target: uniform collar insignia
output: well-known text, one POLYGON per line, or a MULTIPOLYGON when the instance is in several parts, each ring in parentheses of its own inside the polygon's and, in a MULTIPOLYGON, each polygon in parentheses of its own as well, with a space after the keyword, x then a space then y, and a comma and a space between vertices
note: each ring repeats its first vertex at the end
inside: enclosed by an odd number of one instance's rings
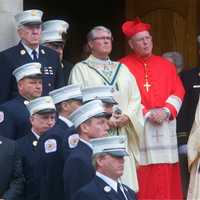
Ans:
POLYGON ((0 141, 0 145, 1 144, 4 142, 0 141))
POLYGON ((2 111, 0 111, 0 122, 1 124, 4 120, 4 112, 2 111))
POLYGON ((44 54, 45 54, 45 53, 44 49, 41 49, 41 53, 44 54))
POLYGON ((26 51, 22 49, 20 52, 21 55, 25 55, 26 53, 26 51))
POLYGON ((38 143, 38 141, 34 140, 32 144, 33 144, 34 147, 36 147, 38 143))
POLYGON ((111 191, 111 187, 109 186, 105 186, 104 189, 105 193, 106 191, 107 193, 111 191))

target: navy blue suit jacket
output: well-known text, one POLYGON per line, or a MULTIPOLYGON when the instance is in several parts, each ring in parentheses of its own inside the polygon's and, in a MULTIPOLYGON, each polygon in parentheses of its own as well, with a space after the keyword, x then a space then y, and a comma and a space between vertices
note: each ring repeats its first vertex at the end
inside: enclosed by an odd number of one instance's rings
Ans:
POLYGON ((63 200, 64 198, 64 192, 63 175, 62 177, 63 172, 64 162, 68 156, 69 154, 68 139, 69 135, 76 133, 74 127, 68 127, 68 125, 63 121, 59 119, 58 119, 55 126, 47 131, 40 139, 40 141, 38 145, 37 152, 39 159, 38 165, 36 168, 37 172, 36 170, 37 177, 39 177, 40 187, 40 198, 43 200, 52 200, 56 199, 63 200), (45 143, 49 140, 54 140, 56 143, 56 151, 55 151, 48 153, 45 152, 45 143))
POLYGON ((26 180, 25 185, 24 199, 27 200, 38 200, 39 198, 39 193, 36 180, 35 177, 35 169, 36 163, 38 159, 37 158, 36 152, 38 139, 35 136, 30 130, 29 133, 25 136, 21 138, 18 140, 17 141, 20 151, 22 158, 23 169, 24 175, 26 180))
POLYGON ((29 112, 27 108, 23 102, 27 100, 21 96, 17 96, 17 97, 1 105, 0 106, 0 112, 3 112, 4 118, 4 120, 0 123, 0 127, 1 133, 5 137, 16 140, 17 139, 26 135, 29 131, 31 127, 31 126, 29 118, 29 112))
POLYGON ((0 136, 0 142, 1 140, 0 147, 0 195, 0 199, 10 199, 21 200, 22 198, 23 191, 24 187, 24 178, 22 170, 22 162, 15 142, 4 137, 0 136))
MULTIPOLYGON (((102 179, 97 176, 95 176, 93 180, 91 182, 80 189, 73 198, 73 200, 124 200, 118 194, 118 193, 109 186, 110 188, 110 190, 109 191, 103 188, 108 187, 108 184, 102 180, 102 179)), ((123 184, 124 191, 128 200, 136 200, 136 196, 133 190, 132 190, 128 187, 124 185, 123 184)))
POLYGON ((194 121, 196 109, 198 103, 200 91, 200 67, 196 67, 192 69, 191 70, 182 72, 180 76, 180 77, 182 81, 186 92, 180 111, 177 117, 177 132, 190 132, 194 121))
POLYGON ((64 184, 65 200, 71 200, 73 195, 82 187, 91 181, 92 179, 95 175, 95 171, 93 166, 92 165, 92 149, 86 144, 81 141, 80 140, 77 146, 77 147, 72 150, 68 158, 65 162, 63 174, 64 180, 64 184))
POLYGON ((64 77, 65 84, 68 85, 68 81, 70 73, 74 65, 71 63, 65 60, 62 60, 62 65, 64 66, 62 66, 64 77))
MULTIPOLYGON (((0 53, 0 103, 4 102, 17 94, 17 86, 15 78, 12 74, 13 70, 22 65, 28 63, 33 62, 32 58, 30 56, 24 47, 21 42, 19 44, 8 49, 0 53)), ((43 84, 43 95, 47 95, 50 91, 56 88, 58 88, 64 85, 64 78, 62 69, 58 54, 53 50, 47 47, 41 46, 39 48, 39 55, 38 62, 41 63, 42 67, 43 77, 42 76, 43 84)))

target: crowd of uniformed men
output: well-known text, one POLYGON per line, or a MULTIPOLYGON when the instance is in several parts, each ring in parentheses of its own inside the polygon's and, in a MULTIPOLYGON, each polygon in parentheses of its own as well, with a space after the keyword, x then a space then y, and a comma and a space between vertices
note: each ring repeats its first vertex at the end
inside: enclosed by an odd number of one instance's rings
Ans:
MULTIPOLYGON (((87 36, 88 44, 91 55, 85 60, 75 65, 73 69, 71 64, 63 59, 63 53, 67 31, 69 27, 68 23, 62 20, 50 20, 42 23, 43 12, 39 10, 28 10, 20 13, 15 16, 17 31, 21 41, 15 46, 0 52, 0 172, 0 200, 95 200, 117 199, 121 200, 144 199, 155 197, 154 199, 183 199, 182 190, 180 185, 163 192, 157 187, 158 183, 165 174, 164 164, 169 164, 172 168, 167 168, 170 178, 163 180, 163 184, 171 184, 171 180, 180 183, 179 171, 177 146, 173 134, 173 124, 182 102, 184 93, 183 87, 171 63, 161 58, 152 58, 158 61, 155 67, 161 63, 166 66, 163 74, 151 74, 151 68, 147 69, 147 65, 151 66, 151 61, 143 60, 136 56, 133 65, 144 64, 144 70, 140 71, 129 70, 125 65, 118 62, 113 62, 109 58, 112 48, 112 35, 109 29, 103 26, 94 27, 87 36), (162 144, 162 137, 166 132, 166 124, 170 124, 171 136, 168 144, 165 137, 162 144), (152 176, 152 190, 150 193, 145 183, 151 184, 147 178, 150 175, 155 175, 155 171, 160 173, 161 177, 152 176), (160 76, 160 85, 158 90, 152 83, 160 76), (147 131, 152 134, 152 138, 147 138, 147 131), (145 147, 148 157, 141 151, 145 147), (165 150, 169 145, 174 146, 169 150, 165 150), (147 150, 153 144, 155 149, 147 150), (141 164, 140 171, 135 168, 141 164), (162 153, 163 147, 165 149, 164 158, 162 153), (173 175, 170 170, 178 173, 173 175), (160 152, 157 150, 163 145, 160 152), (171 152, 174 156, 168 157, 171 152), (159 190, 158 195, 154 192, 159 190)), ((138 56, 143 50, 139 48, 139 43, 144 42, 144 51, 151 51, 151 38, 149 34, 150 26, 137 19, 135 21, 124 23, 122 30, 129 39, 129 45, 138 56)), ((129 67, 129 61, 126 57, 120 61, 129 67)), ((188 128, 179 132, 189 132, 188 128)))

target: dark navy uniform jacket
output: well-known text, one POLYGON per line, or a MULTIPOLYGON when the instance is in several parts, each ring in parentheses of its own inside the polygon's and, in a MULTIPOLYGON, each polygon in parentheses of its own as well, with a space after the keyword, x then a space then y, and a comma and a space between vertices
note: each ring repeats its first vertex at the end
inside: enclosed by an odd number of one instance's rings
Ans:
POLYGON ((37 160, 36 153, 37 146, 38 140, 34 134, 30 131, 29 132, 26 136, 23 137, 18 140, 17 141, 22 158, 23 170, 25 178, 25 183, 24 200, 38 200, 39 198, 39 192, 37 183, 35 177, 35 168, 37 160))
POLYGON ((64 199, 64 195, 63 172, 64 162, 69 154, 68 137, 75 132, 74 126, 70 127, 63 121, 60 119, 58 119, 55 126, 47 131, 40 139, 40 141, 38 145, 37 152, 39 160, 38 165, 36 168, 36 173, 39 178, 40 188, 40 198, 43 200, 53 200, 57 199, 62 200, 64 199))
MULTIPOLYGON (((80 189, 73 198, 73 200, 125 200, 125 198, 122 199, 115 190, 114 190, 105 182, 100 178, 98 176, 94 176, 96 177, 88 184, 80 189)), ((133 190, 132 190, 128 187, 124 185, 123 184, 124 191, 128 200, 136 200, 136 196, 133 190)))
POLYGON ((4 118, 3 120, 0 124, 0 133, 2 133, 4 137, 10 138, 15 140, 21 137, 22 137, 28 133, 31 127, 30 121, 29 118, 29 112, 24 102, 27 101, 26 99, 19 95, 17 97, 1 105, 0 106, 0 111, 3 116, 4 114, 4 118))
MULTIPOLYGON (((13 70, 22 65, 28 63, 33 62, 32 58, 30 56, 24 47, 21 42, 19 44, 6 50, 1 52, 0 55, 0 77, 1 75, 0 82, 0 103, 4 102, 9 99, 13 97, 17 92, 17 86, 15 78, 12 74, 13 70)), ((46 95, 52 90, 59 87, 64 86, 64 80, 63 73, 60 62, 58 54, 53 50, 47 47, 41 46, 39 46, 39 55, 38 62, 41 63, 42 67, 43 76, 42 81, 43 79, 43 95, 46 95)))
POLYGON ((0 136, 0 185, 0 199, 10 199, 21 200, 22 198, 23 191, 24 187, 24 178, 22 170, 22 162, 19 153, 18 149, 15 142, 4 137, 0 136))
POLYGON ((95 175, 95 171, 93 166, 92 165, 92 149, 86 144, 80 140, 76 148, 73 149, 70 154, 68 158, 65 162, 63 174, 64 180, 64 184, 65 200, 71 200, 73 195, 82 187, 87 184, 92 180, 95 175))
POLYGON ((71 70, 73 68, 73 64, 65 60, 62 60, 62 68, 64 76, 65 85, 68 85, 68 81, 71 70))
POLYGON ((180 111, 177 117, 177 132, 190 132, 194 121, 196 109, 198 103, 200 91, 200 67, 196 67, 188 71, 184 71, 181 75, 180 77, 182 81, 186 92, 185 95, 180 111))

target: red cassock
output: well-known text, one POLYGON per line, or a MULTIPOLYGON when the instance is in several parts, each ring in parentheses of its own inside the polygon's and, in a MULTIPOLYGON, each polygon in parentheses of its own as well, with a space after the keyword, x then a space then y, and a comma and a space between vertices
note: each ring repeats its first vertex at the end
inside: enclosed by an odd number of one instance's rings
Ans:
MULTIPOLYGON (((181 106, 184 95, 184 89, 182 84, 176 72, 176 68, 173 64, 161 57, 153 55, 146 59, 142 59, 133 53, 121 59, 120 62, 124 63, 129 69, 135 77, 139 87, 141 95, 144 116, 150 109, 157 108, 162 108, 164 107, 170 111, 171 115, 170 120, 173 120, 177 115, 181 106)), ((147 165, 141 165, 138 169, 138 174, 139 188, 138 199, 183 199, 182 194, 179 164, 178 161, 174 163, 150 163, 147 165)))

